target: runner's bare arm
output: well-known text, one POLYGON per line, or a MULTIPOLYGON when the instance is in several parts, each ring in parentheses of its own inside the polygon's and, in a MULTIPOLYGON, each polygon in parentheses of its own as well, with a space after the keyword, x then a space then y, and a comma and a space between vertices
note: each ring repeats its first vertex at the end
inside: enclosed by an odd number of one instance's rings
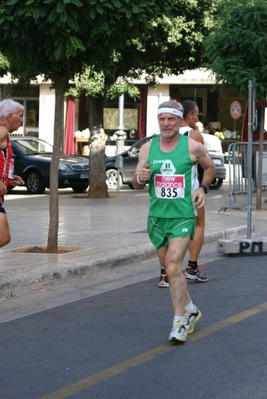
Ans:
POLYGON ((201 133, 197 130, 190 130, 190 138, 194 139, 195 141, 199 142, 204 145, 204 140, 201 133))
MULTIPOLYGON (((204 173, 201 185, 207 186, 208 187, 211 183, 214 177, 215 171, 215 166, 213 162, 208 153, 203 145, 191 139, 189 142, 189 146, 190 156, 192 160, 197 162, 204 168, 204 173)), ((200 186, 195 192, 192 197, 192 201, 194 201, 197 208, 204 206, 206 199, 205 190, 200 186)))
POLYGON ((189 141, 189 150, 192 161, 198 162, 201 166, 205 170, 202 182, 203 185, 209 186, 211 183, 214 177, 215 171, 215 166, 211 158, 205 148, 202 144, 190 138, 189 141))
POLYGON ((3 149, 7 147, 7 143, 8 131, 4 126, 0 126, 0 149, 3 149))

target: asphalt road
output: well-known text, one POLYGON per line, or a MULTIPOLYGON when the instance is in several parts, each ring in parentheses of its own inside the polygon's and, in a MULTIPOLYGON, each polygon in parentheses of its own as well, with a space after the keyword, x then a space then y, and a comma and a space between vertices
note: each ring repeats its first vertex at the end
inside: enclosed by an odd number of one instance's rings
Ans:
POLYGON ((206 283, 189 282, 189 288, 192 298, 203 314, 203 318, 185 344, 172 345, 167 342, 173 316, 168 289, 158 289, 156 277, 150 278, 149 271, 158 267, 156 258, 139 264, 133 264, 115 272, 89 278, 68 286, 56 287, 9 300, 2 303, 1 312, 8 312, 13 307, 13 317, 5 321, 5 315, 1 315, 0 374, 0 399, 7 399, 164 399, 267 399, 267 342, 266 337, 267 319, 266 271, 267 256, 231 257, 223 256, 207 263, 210 280, 206 283), (21 317, 20 307, 24 309, 25 316, 21 317), (57 298, 65 296, 60 305, 57 298))

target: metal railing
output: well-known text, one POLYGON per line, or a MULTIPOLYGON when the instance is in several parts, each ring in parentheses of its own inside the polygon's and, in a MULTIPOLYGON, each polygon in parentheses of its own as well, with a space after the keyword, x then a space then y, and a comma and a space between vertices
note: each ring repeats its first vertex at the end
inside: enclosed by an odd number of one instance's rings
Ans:
MULTIPOLYGON (((248 151, 248 143, 237 142, 235 143, 231 143, 228 147, 228 157, 229 173, 229 205, 221 208, 220 207, 219 211, 225 211, 230 208, 242 210, 243 212, 247 212, 247 207, 242 206, 237 203, 237 196, 241 194, 248 194, 248 173, 247 169, 248 151)), ((257 188, 257 172, 258 168, 257 161, 258 163, 259 143, 257 142, 252 142, 252 178, 251 182, 252 192, 256 192, 257 188)), ((267 179, 263 178, 262 181, 262 191, 267 190, 267 179)), ((264 143, 264 155, 267 155, 267 143, 264 143)), ((264 170, 264 163, 263 166, 263 175, 266 176, 267 175, 267 171, 264 170)))

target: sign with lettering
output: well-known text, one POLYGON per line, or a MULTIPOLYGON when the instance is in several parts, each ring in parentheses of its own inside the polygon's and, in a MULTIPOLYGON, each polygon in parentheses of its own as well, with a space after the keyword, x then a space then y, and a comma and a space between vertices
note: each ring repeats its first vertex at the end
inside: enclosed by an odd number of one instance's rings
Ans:
POLYGON ((217 242, 217 247, 218 251, 227 254, 232 254, 253 255, 251 254, 265 255, 267 252, 267 237, 255 239, 247 239, 235 240, 219 239, 217 242))

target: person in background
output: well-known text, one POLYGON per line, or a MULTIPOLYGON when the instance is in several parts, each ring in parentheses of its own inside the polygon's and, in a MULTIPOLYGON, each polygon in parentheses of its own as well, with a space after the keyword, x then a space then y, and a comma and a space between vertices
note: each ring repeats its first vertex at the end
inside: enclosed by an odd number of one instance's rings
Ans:
MULTIPOLYGON (((196 222, 196 229, 194 237, 189 246, 189 257, 188 264, 185 270, 184 274, 187 279, 193 280, 199 282, 206 282, 210 279, 207 274, 202 272, 201 267, 198 263, 198 259, 204 240, 205 218, 205 211, 203 205, 198 211, 196 222)), ((179 133, 186 135, 204 145, 203 137, 197 127, 198 122, 199 110, 196 102, 188 100, 181 102, 184 109, 183 120, 182 118, 179 133)), ((161 288, 169 288, 169 283, 167 275, 163 265, 160 263, 160 274, 158 286, 161 288)), ((198 179, 200 184, 202 183, 203 175, 203 168, 198 164, 198 179)), ((204 188, 207 192, 207 187, 204 188)))
POLYGON ((182 272, 182 263, 190 242, 194 235, 197 210, 204 206, 206 200, 205 189, 212 181, 215 170, 215 166, 202 144, 191 138, 179 133, 180 123, 183 116, 183 106, 174 99, 161 104, 157 111, 160 134, 142 146, 139 155, 139 159, 132 182, 134 188, 139 189, 144 188, 148 180, 150 197, 147 224, 147 229, 150 240, 157 250, 158 257, 168 276, 170 287, 170 294, 174 312, 173 324, 169 337, 169 342, 181 342, 186 341, 187 335, 193 332, 196 323, 201 319, 202 315, 200 311, 192 301, 188 292, 186 279, 182 272), (197 162, 205 169, 203 179, 203 184, 199 185, 197 178, 197 162))
POLYGON ((198 121, 197 123, 196 121, 196 129, 201 133, 203 133, 204 129, 204 126, 202 122, 198 121))
POLYGON ((18 185, 25 184, 21 177, 14 175, 14 164, 12 148, 9 136, 9 134, 17 130, 22 125, 24 107, 19 103, 10 99, 7 99, 0 102, 0 247, 2 247, 10 242, 11 238, 8 221, 4 205, 4 196, 7 192, 8 186, 14 187, 18 185))

